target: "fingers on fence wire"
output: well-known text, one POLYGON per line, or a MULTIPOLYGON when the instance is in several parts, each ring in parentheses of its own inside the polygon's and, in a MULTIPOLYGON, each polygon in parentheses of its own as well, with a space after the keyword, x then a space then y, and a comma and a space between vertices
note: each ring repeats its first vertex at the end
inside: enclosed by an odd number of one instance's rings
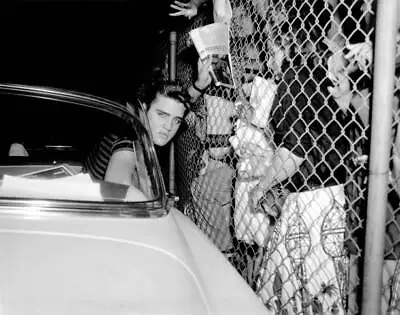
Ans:
POLYGON ((256 186, 249 190, 249 198, 250 208, 251 212, 255 213, 261 209, 260 205, 260 201, 262 198, 264 194, 264 190, 261 186, 257 184, 256 186))
POLYGON ((281 216, 283 206, 287 198, 288 192, 282 188, 274 188, 264 192, 262 196, 257 202, 257 209, 260 209, 268 216, 271 226, 274 226, 281 216))
POLYGON ((350 51, 344 57, 352 63, 357 64, 360 68, 361 70, 365 70, 371 65, 372 61, 372 44, 368 42, 365 42, 361 43, 351 44, 347 45, 347 47, 350 51))

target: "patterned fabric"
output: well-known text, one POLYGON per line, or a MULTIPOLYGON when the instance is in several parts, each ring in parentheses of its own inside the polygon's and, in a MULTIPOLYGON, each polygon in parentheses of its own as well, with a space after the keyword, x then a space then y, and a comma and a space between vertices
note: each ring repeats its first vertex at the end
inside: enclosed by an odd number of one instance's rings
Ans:
POLYGON ((282 216, 278 222, 271 236, 263 259, 264 263, 258 283, 257 288, 264 303, 277 314, 344 314, 345 312, 348 278, 348 259, 345 253, 343 242, 345 229, 345 213, 344 209, 345 199, 343 185, 339 185, 300 193, 293 193, 289 195, 283 207, 282 216))
POLYGON ((85 168, 95 179, 103 180, 105 176, 107 170, 108 164, 113 153, 122 150, 129 150, 135 152, 133 141, 128 139, 127 137, 121 137, 114 134, 110 134, 103 137, 95 147, 89 155, 85 162, 85 168))

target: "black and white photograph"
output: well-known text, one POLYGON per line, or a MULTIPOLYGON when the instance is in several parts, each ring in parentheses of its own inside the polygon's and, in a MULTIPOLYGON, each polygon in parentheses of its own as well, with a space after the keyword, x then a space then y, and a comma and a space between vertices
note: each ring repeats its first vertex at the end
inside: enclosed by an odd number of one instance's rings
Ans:
POLYGON ((400 0, 0 0, 0 315, 326 315, 400 315, 400 0))

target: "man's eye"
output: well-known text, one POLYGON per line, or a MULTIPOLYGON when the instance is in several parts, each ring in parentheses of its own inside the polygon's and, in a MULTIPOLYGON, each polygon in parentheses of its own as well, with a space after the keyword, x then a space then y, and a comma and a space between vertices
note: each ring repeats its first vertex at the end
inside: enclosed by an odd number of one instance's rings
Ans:
POLYGON ((180 125, 182 121, 182 119, 176 118, 174 121, 174 122, 176 125, 180 125))
POLYGON ((163 112, 158 112, 158 115, 161 117, 167 117, 167 114, 163 112))

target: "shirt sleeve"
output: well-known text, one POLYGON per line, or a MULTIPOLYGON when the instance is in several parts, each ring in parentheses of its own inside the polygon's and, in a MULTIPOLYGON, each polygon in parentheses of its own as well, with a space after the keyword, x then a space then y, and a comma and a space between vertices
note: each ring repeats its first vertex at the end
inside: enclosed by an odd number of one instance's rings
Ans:
POLYGON ((116 137, 112 143, 112 153, 114 153, 122 150, 126 150, 130 151, 135 152, 133 141, 126 137, 116 137))

